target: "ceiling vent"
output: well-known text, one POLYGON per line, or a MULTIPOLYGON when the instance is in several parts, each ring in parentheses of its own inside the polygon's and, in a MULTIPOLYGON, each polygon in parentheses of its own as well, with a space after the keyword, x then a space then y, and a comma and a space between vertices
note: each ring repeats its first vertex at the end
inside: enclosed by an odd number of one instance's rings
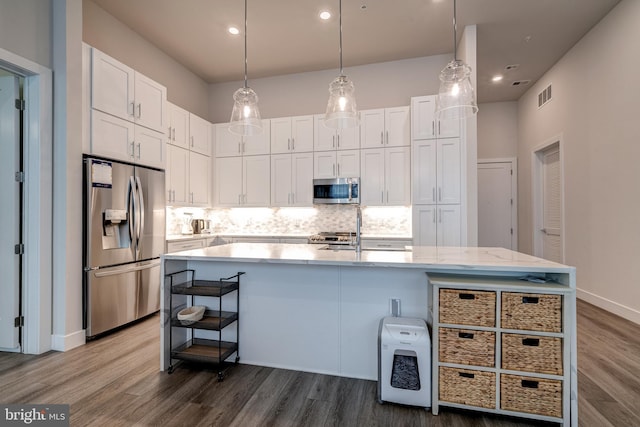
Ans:
POLYGON ((527 85, 532 81, 528 80, 519 80, 512 82, 511 86, 522 86, 527 85))
POLYGON ((505 70, 507 71, 511 71, 516 69, 519 68, 519 64, 512 64, 505 66, 505 70))
POLYGON ((538 94, 538 108, 540 108, 547 103, 552 99, 552 88, 551 84, 550 84, 538 94))

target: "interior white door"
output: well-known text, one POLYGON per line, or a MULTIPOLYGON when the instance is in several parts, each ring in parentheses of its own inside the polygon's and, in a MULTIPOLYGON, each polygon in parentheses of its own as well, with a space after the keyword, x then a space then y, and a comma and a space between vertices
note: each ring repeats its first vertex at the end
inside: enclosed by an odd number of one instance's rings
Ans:
POLYGON ((514 199, 512 184, 512 166, 511 162, 478 163, 478 245, 482 247, 501 247, 513 250, 517 249, 512 238, 515 225, 513 221, 514 199))
POLYGON ((15 100, 19 98, 19 82, 17 77, 12 75, 0 76, 0 191, 3 196, 4 205, 0 212, 0 233, 3 237, 0 244, 0 269, 3 279, 0 283, 0 350, 7 351, 20 351, 19 334, 19 328, 15 327, 14 319, 20 315, 19 297, 20 279, 20 256, 15 254, 15 245, 20 243, 20 185, 15 179, 15 173, 20 170, 20 122, 19 111, 15 107, 15 100))
POLYGON ((542 244, 543 258, 561 263, 563 262, 563 256, 562 237, 561 233, 562 227, 561 179, 560 168, 560 153, 558 144, 555 144, 542 153, 542 220, 543 246, 542 244))

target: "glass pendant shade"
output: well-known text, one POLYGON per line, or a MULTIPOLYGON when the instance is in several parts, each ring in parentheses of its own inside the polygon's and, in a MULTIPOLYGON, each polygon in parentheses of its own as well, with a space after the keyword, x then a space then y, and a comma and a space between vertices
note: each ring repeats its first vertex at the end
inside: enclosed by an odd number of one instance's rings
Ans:
POLYGON ((440 87, 438 95, 436 99, 436 111, 440 120, 450 120, 467 118, 472 116, 477 113, 478 109, 475 99, 474 90, 470 80, 471 68, 461 60, 455 59, 450 62, 440 73, 440 87))
POLYGON ((234 104, 231 117, 229 129, 232 133, 244 136, 250 136, 262 133, 262 123, 258 106, 258 96, 250 87, 241 87, 233 94, 234 104))
POLYGON ((340 75, 330 83, 329 88, 330 95, 327 106, 324 123, 325 126, 333 129, 356 127, 358 124, 358 118, 355 97, 355 91, 353 83, 345 75, 340 75))

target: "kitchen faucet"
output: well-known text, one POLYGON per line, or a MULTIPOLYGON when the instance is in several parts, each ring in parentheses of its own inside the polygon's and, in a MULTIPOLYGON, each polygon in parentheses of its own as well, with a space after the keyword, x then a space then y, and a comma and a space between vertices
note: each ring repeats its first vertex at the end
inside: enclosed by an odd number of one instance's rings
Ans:
POLYGON ((357 204, 356 207, 356 246, 355 248, 356 252, 361 252, 361 229, 362 217, 361 208, 359 204, 357 204))

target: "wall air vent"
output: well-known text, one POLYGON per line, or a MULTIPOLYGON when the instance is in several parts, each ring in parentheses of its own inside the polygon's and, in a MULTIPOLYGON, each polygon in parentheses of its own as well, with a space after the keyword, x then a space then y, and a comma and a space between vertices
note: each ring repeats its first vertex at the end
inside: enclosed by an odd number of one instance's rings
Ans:
POLYGON ((538 108, 540 108, 547 103, 552 99, 552 87, 550 83, 549 85, 538 94, 538 108))
POLYGON ((516 80, 518 81, 513 81, 511 85, 514 86, 522 86, 527 85, 532 81, 528 80, 516 80))

